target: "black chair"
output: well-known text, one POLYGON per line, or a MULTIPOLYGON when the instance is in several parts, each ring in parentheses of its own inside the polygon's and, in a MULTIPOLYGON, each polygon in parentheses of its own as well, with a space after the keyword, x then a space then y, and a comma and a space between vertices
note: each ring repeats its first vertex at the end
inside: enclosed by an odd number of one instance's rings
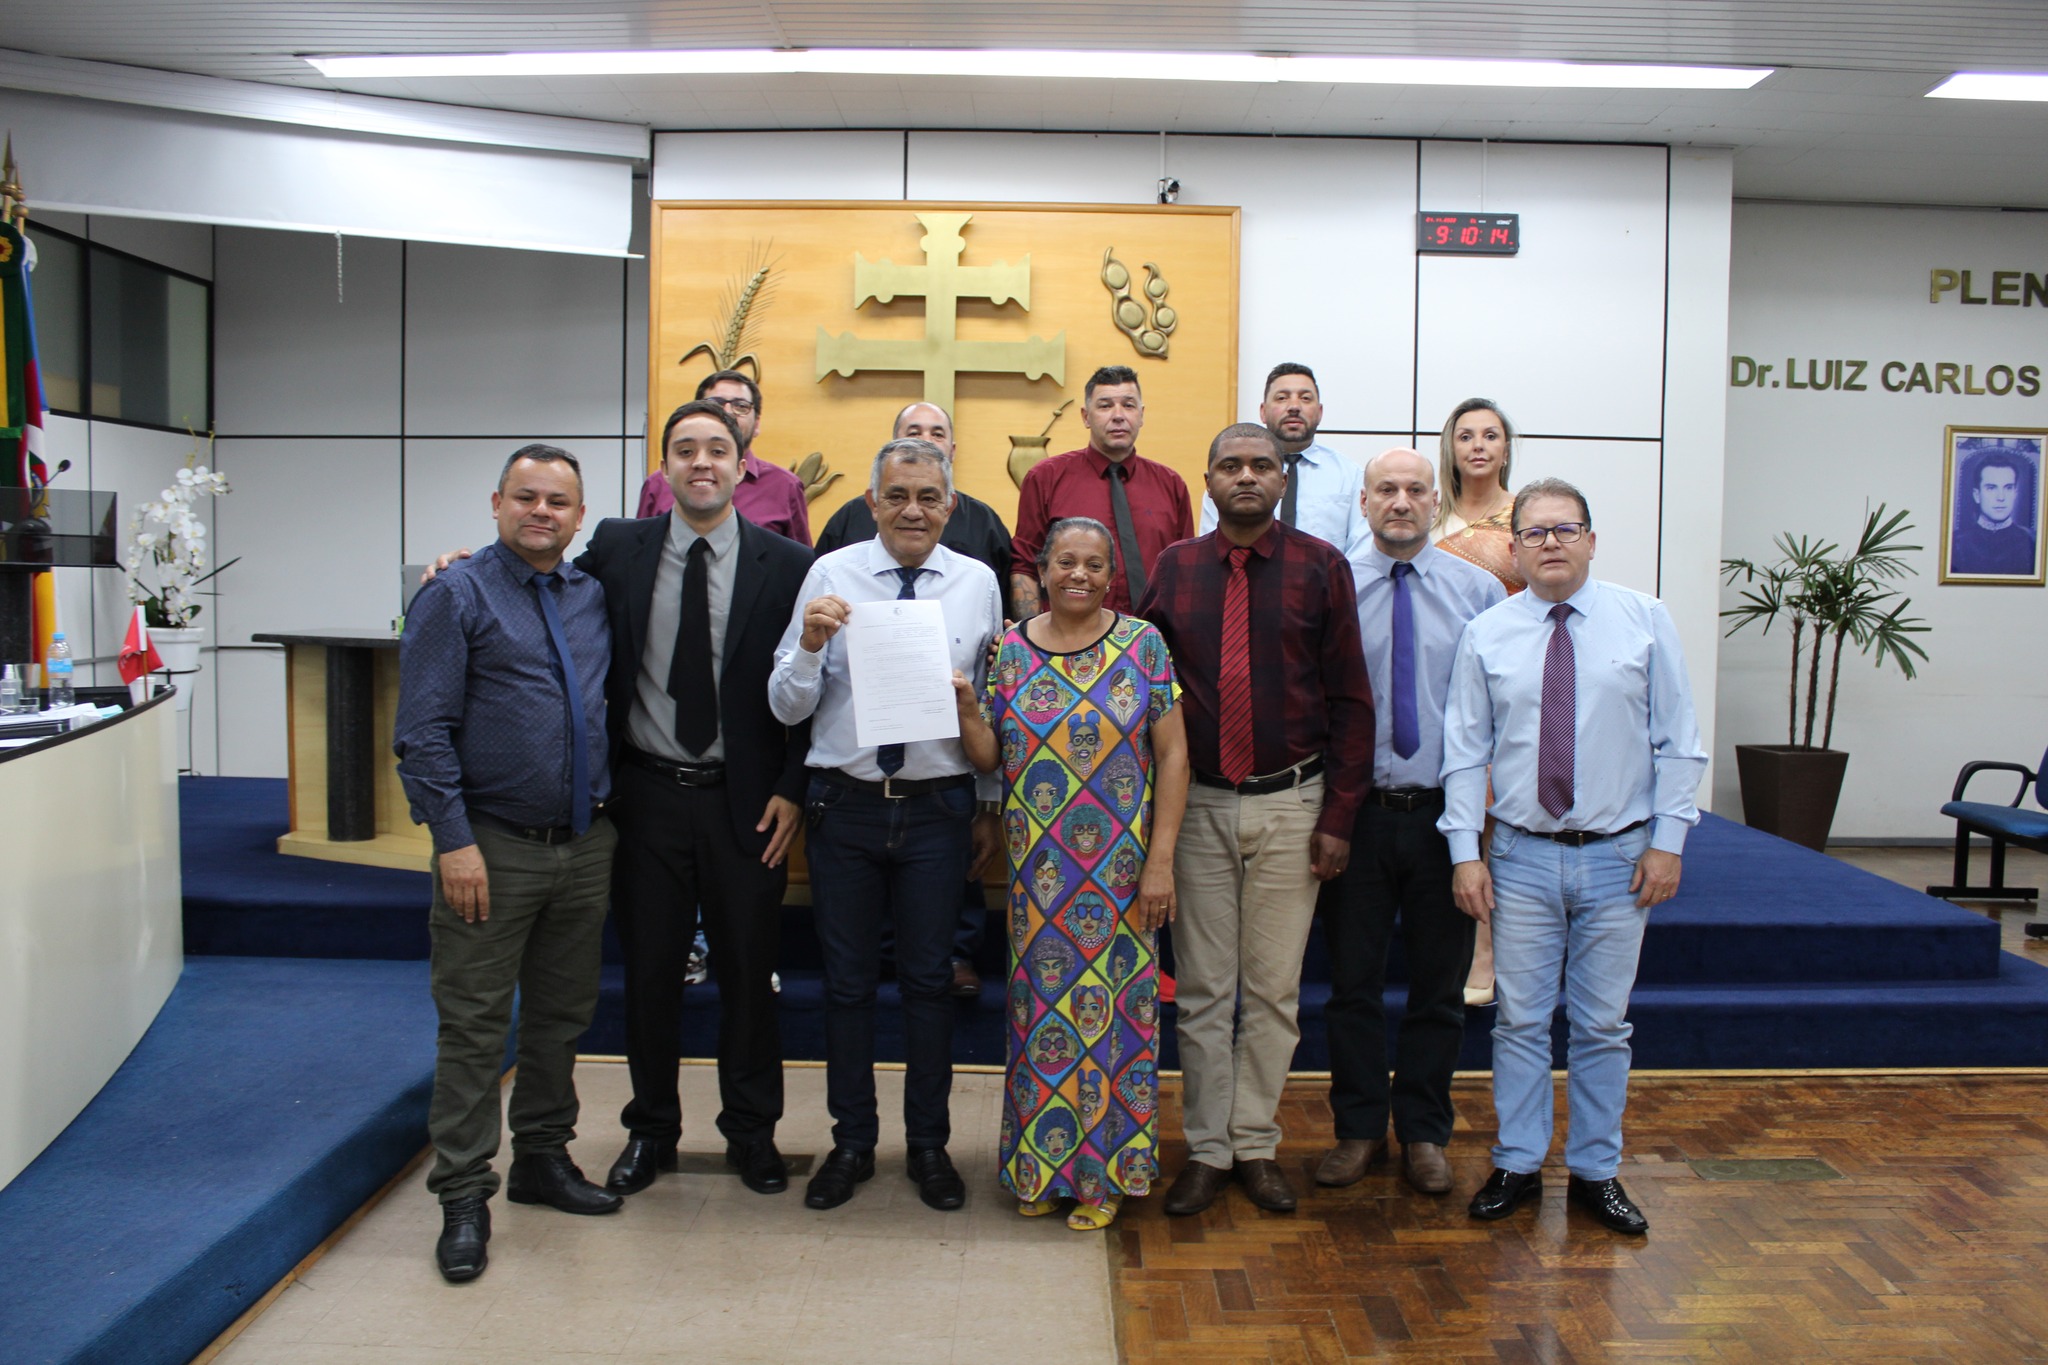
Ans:
MULTIPOLYGON (((1953 885, 1927 887, 1928 894, 1948 899, 2038 901, 2038 888, 2005 886, 2005 852, 2007 844, 2048 854, 2048 811, 2028 811, 2019 805, 2031 786, 2038 804, 2048 808, 2048 753, 2044 753, 2040 771, 2032 771, 2019 764, 1993 761, 1976 761, 1965 764, 1958 774, 1951 799, 1940 812, 1957 820, 1953 885), (1971 777, 1985 769, 2018 773, 2022 780, 2011 802, 2004 806, 1963 800, 1965 789, 1971 777), (1971 834, 1985 835, 1991 840, 1989 885, 1969 886, 1968 860, 1971 834)), ((2048 924, 2027 925, 2029 936, 2048 937, 2048 924)))

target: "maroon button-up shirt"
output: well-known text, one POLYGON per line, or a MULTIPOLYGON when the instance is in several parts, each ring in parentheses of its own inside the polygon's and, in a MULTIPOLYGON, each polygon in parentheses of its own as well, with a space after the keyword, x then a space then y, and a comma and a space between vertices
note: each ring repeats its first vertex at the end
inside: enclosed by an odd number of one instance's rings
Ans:
MULTIPOLYGON (((1325 759, 1325 795, 1316 831, 1349 840, 1357 811, 1370 787, 1376 722, 1357 615, 1353 575, 1344 555, 1326 542, 1276 522, 1253 546, 1246 567, 1250 597, 1250 649, 1254 711, 1254 775, 1273 774, 1321 754, 1325 759)), ((1231 544, 1219 531, 1172 546, 1161 555, 1137 615, 1157 626, 1168 645, 1183 692, 1190 763, 1196 773, 1220 772, 1218 699, 1223 614, 1231 544)))
MULTIPOLYGON (((811 544, 807 500, 803 483, 795 474, 748 451, 744 458, 741 477, 734 491, 733 506, 750 522, 807 546, 811 544)), ((673 490, 664 472, 657 468, 643 483, 635 516, 643 518, 667 513, 674 505, 673 490)))
MULTIPOLYGON (((1089 516, 1116 533, 1109 482, 1112 461, 1098 451, 1089 447, 1046 458, 1028 472, 1021 487, 1016 529, 1012 539, 1012 573, 1037 577, 1036 559, 1049 524, 1064 517, 1089 516)), ((1126 485, 1135 536, 1149 578, 1151 569, 1168 544, 1194 536, 1195 526, 1187 483, 1176 471, 1132 452, 1123 462, 1130 472, 1126 485)), ((1119 563, 1104 604, 1128 615, 1134 606, 1119 546, 1119 563)))

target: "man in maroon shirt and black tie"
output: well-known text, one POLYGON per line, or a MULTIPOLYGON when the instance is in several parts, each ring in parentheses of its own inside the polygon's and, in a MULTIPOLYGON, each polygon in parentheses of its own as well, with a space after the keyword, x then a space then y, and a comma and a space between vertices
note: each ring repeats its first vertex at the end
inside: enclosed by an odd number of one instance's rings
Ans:
POLYGON ((1048 526, 1064 517, 1089 517, 1110 528, 1118 540, 1115 568, 1104 605, 1127 615, 1145 594, 1151 568, 1167 545, 1196 534, 1187 482, 1175 470, 1138 455, 1136 448, 1145 415, 1137 374, 1126 365, 1097 368, 1084 387, 1083 421, 1091 440, 1087 447, 1045 459, 1031 469, 1021 485, 1009 583, 1011 614, 1020 621, 1041 611, 1037 560, 1048 526))
POLYGON ((1210 445, 1206 483, 1220 520, 1215 532, 1165 549, 1136 613, 1162 631, 1182 682, 1193 782, 1177 857, 1178 1040, 1184 1073, 1184 1130, 1192 1157, 1165 1197, 1168 1214, 1196 1214, 1210 1205, 1234 1172, 1258 1208, 1292 1212, 1297 1197, 1274 1159, 1281 1133, 1276 1111, 1299 1034, 1296 1014, 1301 966, 1319 885, 1345 870, 1354 818, 1370 784, 1375 727, 1350 567, 1341 550, 1275 520, 1286 477, 1282 450, 1266 427, 1242 423, 1225 429, 1210 445))

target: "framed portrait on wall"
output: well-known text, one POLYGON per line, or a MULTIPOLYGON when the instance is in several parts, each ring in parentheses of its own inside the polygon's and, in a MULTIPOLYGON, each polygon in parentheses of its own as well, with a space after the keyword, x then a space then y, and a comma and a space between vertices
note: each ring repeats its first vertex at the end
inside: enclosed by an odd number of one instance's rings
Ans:
POLYGON ((2044 585, 2043 500, 2044 452, 2048 452, 2048 430, 1952 426, 1945 428, 1944 489, 1939 581, 1943 584, 2038 586, 2044 585))

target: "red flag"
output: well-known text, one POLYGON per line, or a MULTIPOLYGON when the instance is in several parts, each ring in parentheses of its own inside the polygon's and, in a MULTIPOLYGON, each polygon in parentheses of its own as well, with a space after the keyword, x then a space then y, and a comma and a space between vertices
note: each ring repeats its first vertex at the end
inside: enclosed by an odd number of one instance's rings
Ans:
POLYGON ((118 657, 118 668, 123 681, 132 684, 151 672, 163 670, 165 666, 149 637, 144 618, 144 609, 137 604, 118 657))

